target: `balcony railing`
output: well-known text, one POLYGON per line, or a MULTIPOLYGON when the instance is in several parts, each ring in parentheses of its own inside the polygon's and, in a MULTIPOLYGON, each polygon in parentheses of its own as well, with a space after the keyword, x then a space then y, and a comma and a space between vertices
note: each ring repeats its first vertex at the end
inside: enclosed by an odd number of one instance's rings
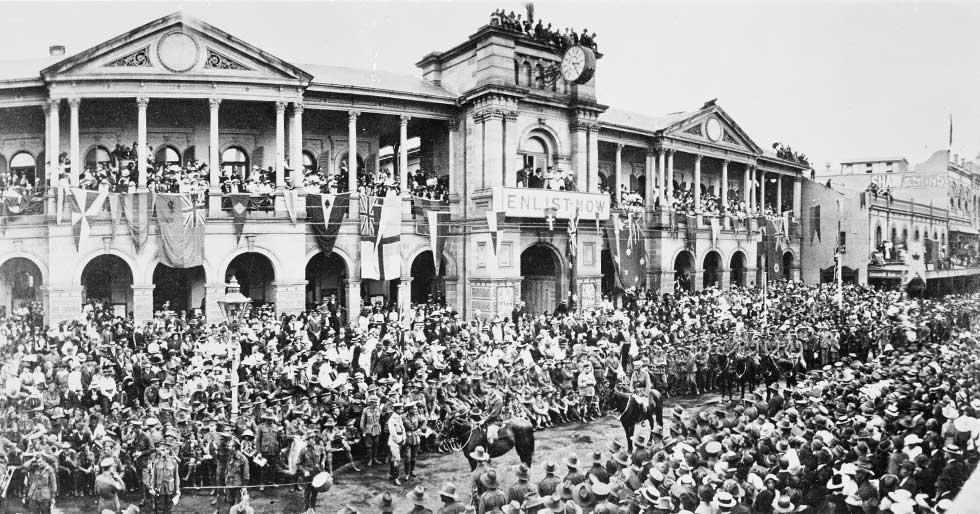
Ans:
MULTIPOLYGON (((248 200, 246 209, 250 212, 275 212, 275 194, 261 195, 251 195, 248 200)), ((226 195, 222 195, 221 200, 221 209, 224 211, 230 211, 233 209, 232 198, 226 195)))

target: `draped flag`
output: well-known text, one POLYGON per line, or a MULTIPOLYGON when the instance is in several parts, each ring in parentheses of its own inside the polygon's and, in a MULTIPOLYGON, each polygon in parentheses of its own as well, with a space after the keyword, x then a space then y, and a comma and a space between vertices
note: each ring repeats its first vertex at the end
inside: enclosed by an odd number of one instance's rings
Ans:
POLYGON ((306 203, 307 217, 316 242, 325 256, 329 256, 335 245, 343 219, 349 208, 350 192, 341 194, 307 194, 306 203))
POLYGON ((402 199, 393 195, 385 197, 376 197, 361 195, 359 199, 361 250, 361 278, 366 279, 388 280, 400 278, 401 269, 401 244, 400 240, 402 199))
POLYGON ((497 255, 499 250, 499 245, 502 238, 502 227, 506 217, 506 213, 502 212, 486 211, 487 221, 493 249, 495 255, 497 255))
POLYGON ((716 217, 709 218, 711 233, 712 246, 716 248, 720 234, 721 226, 719 219, 716 217))
POLYGON ((815 237, 819 241, 821 241, 821 206, 812 206, 810 215, 811 219, 810 242, 812 246, 815 237))
POLYGON ((283 192, 283 198, 286 210, 290 218, 292 224, 295 224, 297 220, 297 206, 299 193, 299 189, 285 189, 283 192))
POLYGON ((629 289, 642 285, 646 275, 646 267, 647 263, 643 229, 639 223, 640 216, 629 216, 625 225, 618 214, 612 214, 611 221, 606 227, 607 246, 609 247, 614 266, 616 287, 623 289, 629 289))
POLYGON ((767 275, 767 282, 778 280, 782 277, 783 270, 782 269, 783 242, 784 236, 779 233, 779 229, 775 222, 766 217, 759 218, 762 232, 762 239, 758 244, 757 253, 759 257, 758 268, 766 271, 767 275))
POLYGON ((142 191, 122 195, 120 198, 122 206, 122 211, 132 238, 134 247, 138 253, 148 241, 149 227, 149 223, 153 209, 154 197, 150 192, 142 191))
POLYGON ((206 214, 207 207, 203 193, 186 193, 182 194, 157 194, 154 203, 161 239, 159 258, 164 265, 174 268, 190 268, 203 264, 206 214))
POLYGON ((72 228, 76 249, 80 249, 81 242, 88 239, 90 228, 87 218, 98 214, 105 206, 109 193, 102 191, 90 191, 79 188, 73 188, 71 197, 72 215, 72 228))
POLYGON ((445 200, 428 199, 419 197, 412 197, 412 202, 411 209, 413 218, 415 221, 415 230, 416 234, 429 237, 430 233, 429 212, 433 211, 449 213, 449 203, 445 200))
POLYGON ((227 195, 230 199, 231 203, 231 208, 233 219, 233 226, 236 239, 236 245, 239 244, 241 236, 243 232, 246 219, 248 215, 248 205, 250 194, 246 193, 234 193, 227 195))
POLYGON ((450 213, 447 211, 430 210, 426 212, 428 221, 429 231, 430 250, 432 253, 436 276, 440 276, 440 264, 449 231, 450 213))
POLYGON ((693 215, 686 215, 686 247, 692 254, 697 255, 697 217, 693 215))
POLYGON ((108 196, 108 204, 111 217, 111 235, 114 240, 117 232, 117 226, 121 221, 121 214, 122 216, 120 201, 120 193, 110 193, 108 196))
POLYGON ((568 230, 568 240, 566 249, 566 253, 569 263, 569 309, 575 309, 575 305, 577 301, 577 275, 576 271, 577 265, 578 233, 580 214, 579 208, 576 208, 569 219, 568 230))

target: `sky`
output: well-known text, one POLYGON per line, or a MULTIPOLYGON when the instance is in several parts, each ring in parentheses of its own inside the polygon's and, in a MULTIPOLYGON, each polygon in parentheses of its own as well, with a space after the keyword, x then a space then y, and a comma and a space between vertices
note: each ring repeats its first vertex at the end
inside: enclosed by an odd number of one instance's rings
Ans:
MULTIPOLYGON (((603 57, 597 65, 596 86, 599 103, 651 115, 695 109, 714 97, 758 145, 767 148, 778 140, 807 155, 820 173, 828 162, 836 173, 842 160, 904 155, 913 164, 948 146, 951 118, 953 129, 952 151, 975 160, 980 151, 980 40, 980 2, 700 1, 679 2, 535 2, 535 16, 558 27, 586 28, 595 33, 603 57)), ((499 7, 523 13, 524 2, 505 0, 495 2, 214 2, 2 3, 0 60, 44 57, 50 44, 64 44, 71 55, 156 18, 180 9, 289 62, 337 65, 421 75, 414 64, 428 52, 450 49, 487 22, 489 13, 499 7)))

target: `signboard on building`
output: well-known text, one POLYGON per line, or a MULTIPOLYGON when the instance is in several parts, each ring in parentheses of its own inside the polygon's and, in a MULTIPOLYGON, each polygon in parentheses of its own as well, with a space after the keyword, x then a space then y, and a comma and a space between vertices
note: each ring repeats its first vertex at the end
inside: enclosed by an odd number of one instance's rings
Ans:
POLYGON ((608 219, 610 214, 610 196, 602 194, 562 191, 545 189, 523 188, 495 187, 493 191, 493 210, 499 212, 505 212, 508 217, 544 218, 547 214, 545 210, 550 208, 555 209, 554 216, 558 219, 569 219, 578 207, 580 219, 592 220, 597 219, 608 219))

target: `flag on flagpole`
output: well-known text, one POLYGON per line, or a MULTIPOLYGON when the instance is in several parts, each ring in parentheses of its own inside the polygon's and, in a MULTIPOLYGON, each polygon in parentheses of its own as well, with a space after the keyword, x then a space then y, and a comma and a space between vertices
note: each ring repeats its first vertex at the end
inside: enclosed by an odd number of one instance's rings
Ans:
POLYGON ((401 270, 401 244, 400 240, 401 224, 401 211, 402 199, 396 196, 378 197, 359 195, 361 250, 361 279, 390 280, 400 278, 401 270))
POLYGON ((580 211, 577 207, 569 219, 568 230, 568 238, 566 250, 566 256, 569 262, 569 301, 568 308, 574 311, 577 301, 577 269, 578 229, 580 217, 580 211))
POLYGON ((639 217, 629 217, 624 227, 622 219, 614 212, 611 216, 612 223, 607 225, 606 230, 607 245, 609 247, 614 266, 616 286, 624 290, 636 287, 642 284, 645 278, 647 261, 643 230, 639 223, 639 217))
POLYGON ((135 249, 138 253, 147 242, 149 233, 149 223, 153 207, 153 202, 154 198, 153 194, 147 191, 123 194, 121 198, 122 212, 128 225, 135 249))
POLYGON ((307 194, 306 201, 307 218, 315 239, 322 252, 327 256, 333 251, 344 217, 348 211, 351 193, 341 194, 307 194))
POLYGON ((203 193, 186 193, 182 194, 158 194, 154 202, 161 239, 159 258, 164 265, 174 268, 190 268, 203 264, 206 212, 207 207, 203 193))
POLYGON ((71 195, 72 201, 72 226, 73 234, 76 245, 76 249, 80 249, 81 243, 89 238, 90 228, 87 218, 98 214, 103 208, 107 200, 108 192, 100 191, 89 191, 79 188, 74 188, 71 195))
POLYGON ((230 198, 231 204, 231 208, 233 219, 233 226, 236 239, 236 245, 238 245, 243 232, 245 223, 248 213, 248 205, 250 194, 246 193, 233 193, 226 196, 230 198))

